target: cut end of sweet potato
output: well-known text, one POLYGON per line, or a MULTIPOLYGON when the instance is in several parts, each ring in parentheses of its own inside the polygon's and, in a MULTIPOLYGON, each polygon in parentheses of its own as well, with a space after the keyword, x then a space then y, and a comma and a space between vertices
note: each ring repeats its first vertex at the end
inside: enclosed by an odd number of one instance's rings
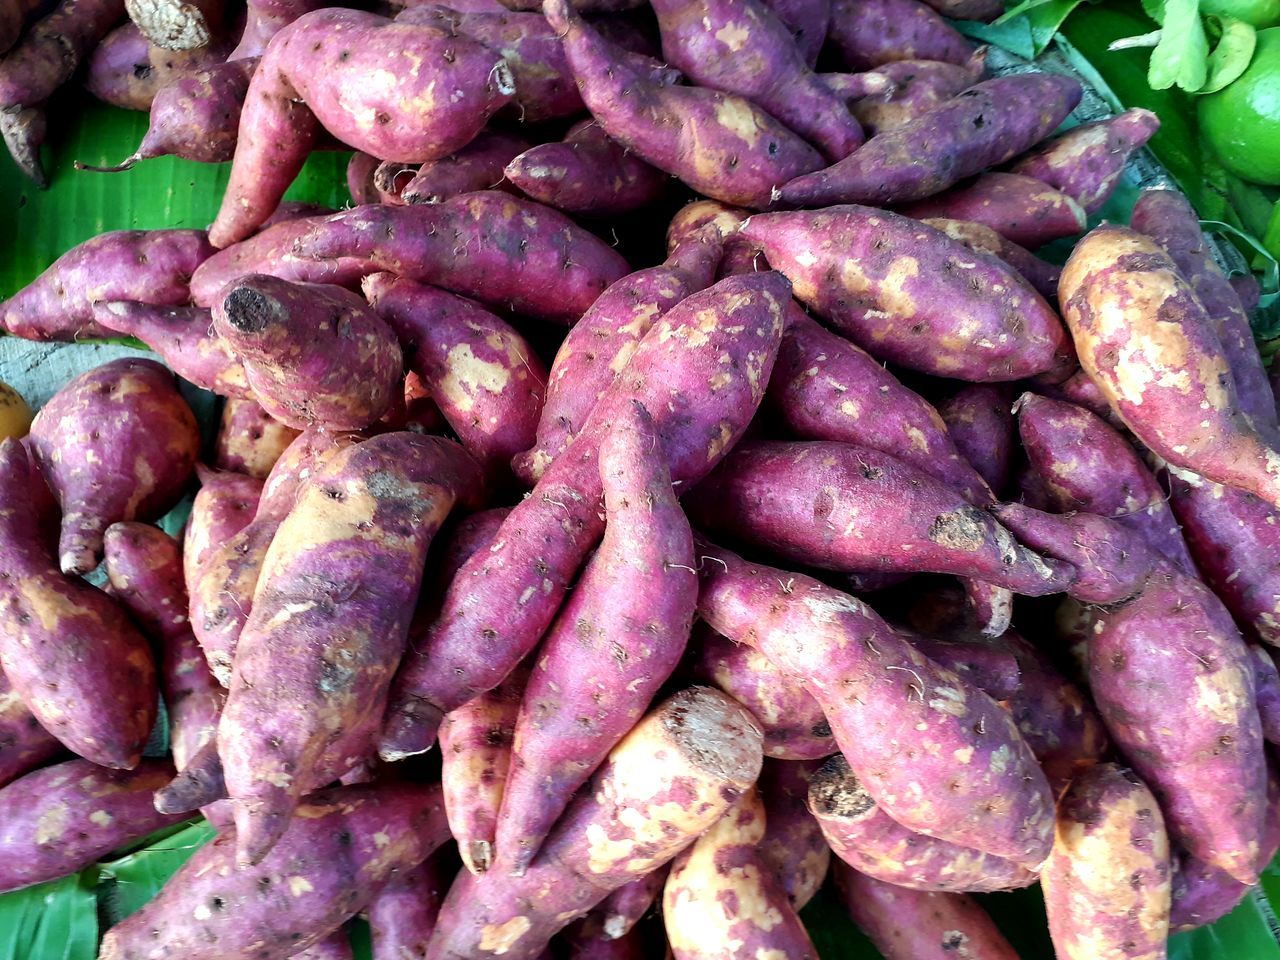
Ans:
POLYGON ((809 782, 808 804, 815 814, 836 818, 847 819, 857 818, 872 811, 876 804, 842 754, 836 754, 830 758, 814 773, 809 782))
POLYGON ((751 781, 760 765, 762 732, 746 710, 736 711, 736 715, 726 712, 723 696, 709 688, 695 687, 680 692, 669 701, 663 715, 663 727, 667 734, 694 765, 728 781, 751 781))

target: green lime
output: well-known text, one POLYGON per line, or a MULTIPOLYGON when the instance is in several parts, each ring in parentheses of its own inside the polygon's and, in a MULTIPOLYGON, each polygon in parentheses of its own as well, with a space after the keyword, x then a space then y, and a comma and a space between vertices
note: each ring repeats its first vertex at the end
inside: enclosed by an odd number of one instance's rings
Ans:
POLYGON ((1229 171, 1246 180, 1266 185, 1280 185, 1280 27, 1258 31, 1254 57, 1243 74, 1222 90, 1199 98, 1199 121, 1203 137, 1229 171))
POLYGON ((1243 21, 1259 29, 1280 24, 1280 0, 1201 0, 1199 7, 1201 14, 1223 16, 1243 21))

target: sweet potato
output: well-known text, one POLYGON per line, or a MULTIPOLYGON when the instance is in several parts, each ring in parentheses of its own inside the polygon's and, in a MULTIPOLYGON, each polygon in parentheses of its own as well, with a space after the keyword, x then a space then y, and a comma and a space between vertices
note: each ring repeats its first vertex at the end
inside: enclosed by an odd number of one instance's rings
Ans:
POLYGON ((611 939, 619 939, 627 936, 650 910, 661 893, 668 873, 668 866, 663 866, 635 879, 629 881, 609 894, 592 912, 589 917, 597 917, 604 936, 611 939))
POLYGON ((1010 168, 1011 172, 1035 178, 1075 199, 1087 214, 1100 209, 1115 190, 1130 156, 1150 139, 1160 127, 1159 117, 1147 109, 1135 108, 1098 122, 1080 125, 1037 146, 1016 160, 1010 168))
POLYGON ((609 427, 637 401, 653 413, 674 483, 682 489, 699 481, 737 441, 756 412, 775 359, 789 290, 784 277, 772 272, 727 279, 683 301, 652 326, 613 385, 597 403, 572 446, 548 470, 530 495, 509 514, 492 549, 470 559, 450 585, 441 613, 424 638, 415 637, 394 686, 380 751, 385 760, 428 750, 442 714, 494 686, 531 650, 550 624, 580 565, 603 531, 598 503, 603 491, 595 455, 609 427))
POLYGON ((172 775, 172 766, 164 760, 145 760, 133 771, 108 770, 85 759, 74 759, 30 773, 0 789, 0 893, 73 874, 118 847, 177 821, 178 817, 158 813, 151 804, 151 792, 172 775))
POLYGON ((1070 349, 1065 329, 1048 304, 1007 265, 993 257, 973 251, 931 227, 893 213, 869 207, 850 205, 815 211, 755 215, 743 224, 740 234, 762 248, 770 263, 792 281, 795 296, 880 359, 939 376, 982 382, 1018 379, 1063 367, 1070 349))
POLYGON ((0 54, 7 53, 21 37, 27 21, 44 6, 41 0, 14 0, 0 7, 0 54))
POLYGON ((997 0, 923 0, 933 9, 944 16, 952 19, 973 20, 989 22, 1000 16, 1004 11, 1003 5, 997 0))
POLYGON ((742 96, 696 87, 662 87, 617 61, 618 48, 602 37, 571 8, 567 0, 544 0, 544 12, 552 26, 563 36, 564 49, 587 107, 606 134, 652 165, 675 176, 703 195, 728 203, 757 208, 769 206, 773 189, 797 176, 819 168, 823 162, 817 152, 778 121, 742 96))
POLYGON ((1008 486, 1014 445, 1013 439, 1015 427, 1012 409, 1013 393, 1006 385, 976 384, 963 387, 940 404, 938 411, 960 454, 978 471, 992 491, 1001 496, 1008 486))
POLYGON ((382 201, 374 182, 374 176, 380 164, 377 158, 356 150, 350 157, 346 170, 346 183, 352 202, 357 205, 375 204, 382 201))
POLYGON ((229 398, 224 404, 214 451, 214 464, 218 469, 240 473, 250 477, 265 480, 283 452, 297 437, 300 431, 284 424, 270 415, 254 400, 229 398))
POLYGON ((571 797, 619 740, 637 721, 682 657, 692 624, 698 586, 691 530, 677 499, 652 420, 640 405, 620 414, 599 446, 599 464, 607 523, 603 540, 541 644, 521 704, 515 727, 512 763, 503 794, 496 835, 497 861, 523 874, 571 797))
POLYGON ((886 960, 952 960, 956 957, 971 957, 977 960, 1017 960, 1018 955, 978 903, 967 895, 915 891, 878 881, 836 861, 833 865, 836 889, 843 904, 855 922, 870 939, 886 960))
POLYGON ((47 180, 40 162, 40 151, 46 139, 48 127, 43 103, 32 107, 16 107, 0 110, 0 136, 17 168, 43 190, 47 185, 47 180))
POLYGON ((529 143, 522 137, 496 131, 483 131, 469 144, 450 156, 425 163, 410 177, 398 193, 405 203, 438 203, 464 193, 493 188, 503 180, 505 167, 517 156, 529 148, 529 143))
POLYGON ((134 23, 130 22, 115 28, 97 45, 88 61, 86 87, 98 99, 124 109, 143 111, 149 110, 156 93, 168 83, 180 77, 198 72, 223 62, 229 47, 208 46, 198 50, 186 51, 172 51, 153 46, 134 23))
POLYGON ((891 85, 886 92, 866 97, 852 104, 851 110, 871 137, 904 125, 954 97, 983 78, 985 71, 986 47, 969 52, 967 59, 954 63, 928 59, 908 59, 879 64, 874 73, 885 77, 891 85))
POLYGON ((47 760, 57 755, 62 748, 59 740, 43 728, 15 690, 1 669, 0 671, 0 787, 43 764, 47 760))
POLYGON ((308 796, 279 844, 257 868, 236 868, 236 831, 229 829, 199 849, 143 908, 106 932, 99 955, 102 960, 219 960, 224 957, 254 955, 263 960, 283 960, 319 942, 366 906, 387 881, 417 865, 448 838, 438 787, 398 784, 334 788, 308 796))
POLYGON ((587 119, 570 128, 563 141, 537 145, 514 157, 507 165, 504 172, 507 179, 528 196, 554 208, 588 217, 606 217, 619 215, 643 208, 660 200, 668 181, 667 175, 646 163, 609 137, 593 119, 587 119))
POLYGON ((831 18, 831 0, 768 0, 767 6, 791 33, 794 44, 804 60, 810 67, 814 66, 825 42, 831 18))
MULTIPOLYGON (((594 909, 581 919, 574 922, 556 937, 563 953, 558 954, 568 960, 641 960, 645 957, 644 939, 639 930, 628 932, 619 937, 611 937, 605 932, 602 920, 594 909)), ((549 947, 539 960, 548 960, 557 954, 549 947)))
POLYGON ((59 545, 59 565, 66 574, 84 574, 96 567, 101 557, 103 533, 108 525, 119 520, 157 519, 178 501, 193 473, 200 440, 194 415, 177 390, 172 374, 158 363, 125 357, 102 365, 68 382, 46 405, 34 419, 29 437, 31 453, 61 505, 63 515, 59 545))
POLYGON ((831 851, 823 836, 819 825, 807 808, 808 786, 811 777, 821 765, 820 761, 765 760, 757 787, 766 813, 765 835, 759 842, 759 855, 766 869, 770 871, 795 910, 800 911, 820 889, 828 871, 831 851))
POLYGON ((760 736, 746 711, 721 693, 694 686, 673 696, 654 709, 615 747, 586 790, 579 792, 545 843, 541 855, 522 877, 495 871, 481 878, 462 872, 447 896, 427 958, 441 960, 499 955, 511 960, 536 957, 556 931, 587 911, 620 886, 665 864, 720 818, 757 778, 761 762, 760 736))
POLYGON ((1057 955, 1067 960, 1152 960, 1165 957, 1170 905, 1170 850, 1161 809, 1150 789, 1131 771, 1116 764, 1101 764, 1078 776, 1060 802, 1054 848, 1042 877, 1051 936, 1057 955))
POLYGON ((505 61, 491 50, 463 37, 449 37, 432 28, 396 23, 372 14, 338 8, 307 13, 280 31, 251 80, 243 110, 233 166, 220 211, 210 229, 210 242, 221 249, 252 234, 277 206, 324 129, 346 144, 385 160, 420 162, 448 156, 472 140, 498 108, 510 100, 515 88, 505 61), (392 96, 384 82, 371 82, 370 76, 400 76, 392 96), (436 96, 437 88, 455 91, 448 97, 436 96))
POLYGON ((841 97, 809 67, 786 26, 762 0, 697 0, 655 0, 654 7, 661 33, 663 56, 698 85, 747 98, 818 148, 830 162, 845 158, 864 142, 863 130, 841 97))
POLYGON ((214 285, 250 272, 266 272, 299 281, 346 284, 381 269, 519 313, 566 323, 574 322, 607 286, 628 272, 626 262, 612 248, 555 210, 493 190, 461 195, 441 204, 397 207, 382 205, 360 207, 317 221, 304 220, 281 225, 212 260, 207 271, 192 280, 195 300, 212 302, 218 291, 214 285))
POLYGON ((1023 449, 1049 497, 1051 508, 1061 511, 1082 510, 1113 519, 1138 533, 1148 544, 1185 573, 1195 570, 1189 551, 1167 501, 1164 490, 1122 435, 1100 418, 1082 407, 1028 393, 1019 398, 1015 407, 1023 449))
POLYGON ((1232 372, 1204 305, 1157 242, 1124 227, 1104 225, 1093 230, 1073 250, 1060 280, 1060 301, 1083 367, 1124 422, 1145 445, 1170 463, 1225 485, 1239 487, 1280 508, 1280 452, 1270 445, 1243 412, 1232 372))
POLYGON ((95 324, 113 334, 136 337, 157 353, 174 372, 195 385, 227 397, 251 398, 252 394, 243 366, 226 342, 213 333, 210 310, 196 307, 154 305, 132 301, 100 301, 90 305, 95 324))
POLYGON ((917 649, 935 663, 967 680, 999 703, 1015 696, 1021 682, 1019 665, 1013 654, 991 642, 990 638, 972 639, 958 636, 949 638, 921 635, 897 626, 898 632, 905 632, 908 639, 917 649))
POLYGON ((1270 743, 1280 742, 1280 669, 1267 649, 1257 644, 1248 644, 1255 678, 1256 701, 1259 713, 1264 739, 1270 743))
POLYGON ((1209 589, 1191 577, 1171 573, 1153 577, 1144 592, 1126 605, 1097 619, 1089 649, 1089 683, 1100 713, 1113 740, 1160 800, 1170 836, 1191 854, 1247 883, 1255 882, 1266 792, 1262 731, 1255 701, 1254 675, 1249 653, 1228 613, 1209 589))
POLYGON ((717 201, 701 199, 693 201, 685 205, 672 216, 666 231, 666 251, 670 255, 710 224, 720 239, 724 240, 736 233, 741 223, 748 215, 747 211, 725 205, 717 201))
POLYGON ((189 280, 194 270, 213 252, 203 232, 191 230, 114 231, 94 237, 65 253, 31 283, 4 302, 0 310, 0 327, 12 335, 33 340, 74 340, 83 337, 111 336, 106 330, 93 322, 92 305, 98 300, 130 300, 161 305, 184 305, 190 297, 189 280))
POLYGON ((770 408, 796 437, 858 443, 889 453, 957 490, 967 500, 978 505, 994 499, 986 483, 957 448, 937 410, 859 347, 824 329, 797 309, 792 312, 766 396, 770 408))
POLYGON ((424 957, 435 925, 437 915, 455 871, 456 861, 449 851, 439 851, 417 866, 393 877, 376 892, 365 910, 370 929, 373 960, 409 960, 424 957))
POLYGON ((342 775, 373 751, 369 720, 379 719, 388 683, 403 652, 411 613, 420 587, 427 546, 456 501, 477 505, 482 485, 476 464, 452 441, 408 433, 391 433, 345 447, 300 483, 295 504, 280 525, 263 560, 252 607, 237 647, 231 684, 219 726, 218 743, 229 795, 234 801, 240 862, 257 863, 282 835, 301 795, 342 775))
POLYGON ((547 383, 547 372, 527 341, 507 323, 470 300, 383 272, 366 278, 363 287, 372 309, 394 332, 404 350, 409 367, 416 371, 466 449, 490 473, 506 472, 512 457, 532 445, 547 383))
POLYGON ((1061 74, 1020 73, 980 82, 914 120, 872 138, 854 154, 824 170, 799 176, 783 186, 777 196, 787 205, 810 207, 852 202, 884 204, 904 203, 930 196, 988 168, 1003 163, 1049 135, 1078 103, 1083 89, 1077 80, 1061 74))
MULTIPOLYGON (((125 0, 125 6, 130 19, 156 48, 168 51, 189 51, 202 50, 214 43, 222 23, 224 11, 224 0, 125 0)), ((221 53, 224 60, 229 47, 221 53)))
POLYGON ((1235 383, 1241 410, 1260 428, 1274 427, 1276 423, 1276 398, 1269 383, 1252 331, 1248 315, 1226 276, 1218 264, 1200 227, 1198 215, 1185 196, 1176 190, 1150 190, 1143 193, 1134 207, 1131 223, 1132 228, 1151 237, 1166 251, 1205 309, 1209 322, 1226 358, 1227 364, 1235 383))
POLYGON ((900 212, 917 219, 938 217, 976 222, 988 226, 1008 239, 1024 247, 1033 249, 1057 239, 1080 235, 1086 230, 1086 212, 1075 200, 1034 178, 1011 173, 987 172, 968 183, 902 207, 900 212))
POLYGON ((336 287, 300 284, 252 273, 229 285, 212 309, 214 331, 244 366, 245 376, 257 402, 274 418, 298 430, 313 426, 331 430, 356 430, 368 426, 385 414, 403 388, 403 353, 390 326, 355 295, 336 287))
POLYGON ((48 15, 31 26, 16 45, 0 61, 0 110, 7 118, 18 122, 7 124, 4 131, 6 143, 20 168, 41 186, 46 184, 39 162, 38 152, 44 133, 44 121, 19 116, 31 110, 42 111, 42 104, 72 77, 82 61, 124 14, 124 0, 61 0, 48 15))
POLYGON ((629 362, 641 340, 658 319, 686 297, 710 285, 723 247, 717 236, 705 232, 713 227, 690 233, 673 247, 665 263, 624 276, 603 292, 568 333, 555 356, 547 382, 546 400, 537 425, 537 444, 512 462, 517 475, 531 484, 537 481, 585 424, 595 404, 629 362))
POLYGON ((866 70, 899 60, 928 60, 964 65, 973 52, 973 46, 941 17, 926 5, 915 0, 833 0, 829 36, 830 41, 840 53, 847 68, 855 70, 866 70))
POLYGON ((754 788, 743 795, 698 840, 674 859, 664 888, 662 916, 674 960, 700 960, 704 958, 754 958, 772 955, 797 960, 816 960, 818 955, 784 890, 762 861, 758 846, 765 835, 766 819, 764 806, 754 788))
POLYGON ((751 647, 736 643, 700 625, 690 645, 693 650, 692 673, 697 679, 724 691, 748 709, 763 732, 765 756, 787 760, 804 760, 828 756, 837 749, 831 737, 830 728, 820 707, 803 685, 781 671, 762 654, 751 647))
POLYGON ((897 824, 875 801, 843 755, 838 754, 828 759, 809 779, 808 808, 835 855, 861 873, 885 883, 916 890, 958 893, 998 891, 1024 887, 1035 882, 1036 874, 1008 859, 930 837, 897 824))
POLYGON ((803 575, 747 563, 727 550, 704 543, 699 545, 703 583, 698 612, 714 629, 733 639, 752 644, 792 676, 806 678, 808 688, 824 710, 836 742, 873 797, 896 821, 919 832, 1035 867, 1048 855, 1052 826, 1052 800, 1045 777, 1008 714, 976 687, 925 658, 863 603, 803 575), (955 758, 934 769, 930 757, 955 758))
POLYGON ((200 482, 184 532, 182 558, 184 582, 189 590, 196 581, 197 571, 211 553, 242 530, 252 520, 263 489, 263 481, 246 475, 197 465, 197 472, 200 482))
POLYGON ((248 13, 239 44, 228 58, 234 62, 262 56, 273 37, 291 23, 307 13, 325 6, 324 0, 248 0, 247 7, 248 13))
POLYGON ((1029 251, 1007 239, 988 227, 974 222, 929 217, 923 218, 922 222, 938 230, 975 252, 989 254, 1009 265, 1031 285, 1042 297, 1051 302, 1056 300, 1058 280, 1061 272, 1061 267, 1041 259, 1029 251))
POLYGON ((823 569, 848 570, 928 571, 970 577, 1033 596, 1065 591, 1075 576, 1071 564, 1043 559, 1021 545, 984 511, 967 503, 959 494, 924 473, 872 448, 848 443, 760 441, 741 444, 702 485, 686 496, 686 506, 695 523, 768 548, 777 555, 823 569))

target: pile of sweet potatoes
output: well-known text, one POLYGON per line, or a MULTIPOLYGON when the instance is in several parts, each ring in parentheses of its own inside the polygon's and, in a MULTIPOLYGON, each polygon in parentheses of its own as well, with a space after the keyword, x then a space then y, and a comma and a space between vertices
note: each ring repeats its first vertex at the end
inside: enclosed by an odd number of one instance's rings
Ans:
POLYGON ((91 90, 152 114, 151 133, 124 167, 162 153, 233 164, 221 210, 211 228, 107 233, 71 250, 0 306, 0 327, 31 341, 134 336, 157 357, 102 364, 65 384, 0 456, 0 890, 58 878, 183 817, 205 816, 219 831, 151 902, 104 935, 103 959, 350 957, 345 924, 366 917, 376 960, 573 957, 816 958, 799 911, 826 881, 887 959, 1016 956, 972 894, 1043 884, 1053 945, 1063 960, 1163 957, 1168 933, 1215 921, 1243 898, 1280 846, 1280 776, 1265 748, 1280 732, 1280 423, 1245 307, 1180 193, 1147 191, 1126 225, 1089 225, 1158 123, 1142 110, 1055 134, 1082 95, 1074 78, 1037 71, 986 78, 984 59, 945 18, 992 19, 1000 5, 974 0, 653 0, 471 0, 357 11, 310 0, 166 4, 65 0, 51 11, 20 2, 0 22, 0 127, 34 174, 45 100, 87 60, 91 90), (311 151, 349 149, 352 206, 336 213, 281 202, 311 151), (663 262, 628 263, 607 238, 618 217, 646 225, 663 262), (195 387, 223 398, 216 436, 203 436, 186 398, 195 387), (154 524, 194 494, 180 539, 154 524), (1074 248, 1062 266, 1037 251, 1066 237, 1074 248), (143 756, 161 702, 169 736, 143 756))

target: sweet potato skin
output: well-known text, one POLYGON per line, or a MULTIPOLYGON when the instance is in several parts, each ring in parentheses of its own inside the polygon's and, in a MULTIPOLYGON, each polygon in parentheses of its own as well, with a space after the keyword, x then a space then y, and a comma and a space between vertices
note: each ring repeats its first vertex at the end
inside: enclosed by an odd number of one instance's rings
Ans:
POLYGON ((765 834, 767 814, 756 790, 746 792, 728 811, 672 863, 663 893, 663 918, 669 944, 676 960, 700 960, 704 958, 783 956, 797 960, 816 960, 818 954, 783 889, 762 861, 758 847, 765 834))
POLYGON ((157 93, 167 85, 181 78, 224 63, 230 44, 217 40, 194 50, 169 50, 152 45, 134 23, 130 22, 117 27, 101 41, 89 59, 86 86, 93 95, 106 102, 125 109, 144 111, 149 110, 157 93))
POLYGON ((1256 700, 1264 738, 1269 743, 1280 741, 1280 670, 1268 650, 1257 644, 1248 644, 1255 678, 1256 700))
POLYGON ((922 221, 973 251, 992 255, 1010 266, 1020 275, 1048 302, 1056 300, 1061 268, 1044 260, 1022 247, 1005 238, 990 228, 974 222, 932 217, 926 217, 922 221))
POLYGON ((884 204, 903 203, 928 197, 990 167, 1000 165, 1036 143, 1053 131, 1078 103, 1083 89, 1075 79, 1059 74, 1032 73, 1011 75, 981 82, 925 114, 897 128, 871 138, 857 152, 825 170, 797 177, 782 187, 779 196, 786 205, 811 207, 850 202, 884 204))
POLYGON ((984 960, 1017 960, 1018 955, 975 899, 959 894, 914 891, 878 881, 837 861, 833 866, 836 890, 853 919, 887 960, 950 960, 954 957, 967 955, 984 960))
POLYGON ((627 936, 650 910, 662 891, 669 868, 665 865, 626 883, 612 892, 589 914, 588 921, 597 918, 603 933, 606 937, 617 939, 627 936))
POLYGON ((116 848, 182 819, 155 811, 150 794, 172 776, 172 766, 165 760, 144 760, 132 771, 109 770, 83 759, 75 759, 32 772, 0 789, 0 891, 4 892, 72 874, 116 848))
POLYGON ((1170 905, 1170 848, 1160 807, 1151 791, 1133 772, 1115 764, 1101 764, 1078 776, 1060 802, 1054 849, 1041 877, 1055 951, 1066 960, 1133 960, 1165 957, 1170 905))
POLYGON ((867 70, 899 60, 929 60, 964 65, 974 50, 972 45, 925 4, 909 0, 833 0, 829 39, 840 52, 847 67, 853 70, 867 70))
POLYGON ((105 960, 220 960, 227 957, 257 957, 263 960, 282 960, 319 942, 365 906, 388 879, 420 863, 448 838, 438 786, 399 784, 334 788, 310 795, 278 845, 257 868, 235 868, 236 831, 227 830, 198 850, 149 904, 105 933, 99 956, 105 960), (157 928, 170 931, 163 939, 153 936, 157 928))
POLYGON ((641 716, 682 657, 690 633, 698 590, 691 529, 677 498, 651 416, 639 403, 619 415, 599 446, 599 465, 606 517, 605 535, 538 650, 515 724, 512 762, 503 795, 496 840, 498 862, 523 873, 573 794, 641 716))
POLYGON ((985 47, 968 54, 968 59, 955 63, 929 59, 898 60, 878 65, 874 72, 887 78, 893 85, 886 93, 867 96, 852 104, 851 109, 870 137, 897 128, 945 102, 982 79, 985 71, 985 47))
POLYGON ((1060 280, 1060 301, 1083 367, 1115 411, 1140 440, 1166 461, 1226 485, 1239 487, 1280 508, 1280 456, 1243 413, 1232 372, 1205 309, 1189 283, 1180 276, 1174 262, 1156 242, 1127 228, 1105 225, 1095 229, 1073 249, 1060 280))
POLYGON ((1081 234, 1086 230, 1086 213, 1076 200, 1032 177, 1010 173, 989 172, 981 174, 973 181, 940 194, 916 201, 901 209, 904 214, 919 219, 937 217, 971 221, 986 225, 1010 240, 1029 249, 1035 249, 1054 240, 1081 234))
POLYGON ((198 162, 219 163, 232 160, 238 140, 240 119, 251 77, 259 62, 257 58, 222 63, 191 75, 179 77, 156 93, 151 105, 148 129, 134 154, 120 166, 126 168, 139 160, 171 155, 198 162))
POLYGON ((188 230, 114 231, 92 238, 66 252, 31 283, 4 302, 0 310, 0 327, 12 335, 33 340, 71 340, 112 335, 93 321, 92 304, 100 300, 128 300, 161 305, 181 305, 190 298, 189 281, 194 271, 213 251, 202 231, 188 230))
POLYGON ((237 62, 262 56, 272 38, 286 26, 304 14, 323 6, 322 0, 248 0, 247 7, 248 14, 240 42, 230 56, 229 60, 237 62))
POLYGON ((450 156, 422 164, 403 187, 399 195, 405 203, 437 203, 465 193, 493 188, 503 180, 505 166, 530 147, 524 138, 507 133, 486 130, 482 132, 468 145, 450 156))
POLYGON ((42 6, 39 0, 15 0, 0 9, 0 53, 8 52, 20 38, 27 20, 42 6))
POLYGON ((255 400, 228 398, 223 406, 212 464, 220 470, 234 472, 264 481, 283 452, 298 437, 300 431, 281 422, 267 413, 255 400))
POLYGON ((875 799, 899 822, 921 832, 1036 867, 1048 855, 1052 826, 1052 802, 1045 777, 1008 714, 970 683, 929 661, 863 603, 803 575, 750 564, 722 548, 700 542, 702 588, 698 613, 714 628, 728 637, 753 645, 794 677, 803 677, 826 715, 837 743, 875 799), (931 756, 968 757, 964 765, 948 765, 936 777, 947 782, 932 790, 920 786, 931 756), (990 801, 1001 797, 998 810, 990 801))
POLYGON ((408 960, 424 956, 435 926, 436 917, 453 876, 453 862, 447 852, 437 852, 412 869, 402 871, 380 888, 366 908, 365 913, 370 928, 373 957, 377 960, 408 960))
POLYGON ((826 39, 831 18, 831 0, 769 0, 768 7, 779 20, 791 31, 795 45, 808 65, 814 67, 826 39))
POLYGON ((792 281, 795 296, 878 358, 938 376, 982 382, 1012 380, 1062 367, 1070 350, 1065 329, 1049 306, 1022 278, 1000 260, 972 251, 931 227, 893 213, 865 206, 847 205, 822 210, 755 215, 743 224, 741 234, 762 248, 770 263, 792 281))
POLYGON ((1012 409, 1013 395, 1009 387, 993 384, 975 384, 963 387, 940 404, 938 411, 959 452, 974 467, 997 496, 1003 495, 1008 485, 1014 446, 1013 438, 1015 427, 1012 409))
POLYGON ((703 477, 741 436, 757 409, 774 363, 782 331, 788 284, 778 273, 771 272, 727 279, 691 296, 661 318, 644 337, 626 368, 596 405, 575 442, 544 475, 531 495, 511 512, 493 549, 468 561, 451 584, 440 615, 423 639, 415 636, 412 648, 427 655, 405 658, 396 681, 380 750, 385 758, 428 749, 441 714, 495 685, 531 650, 551 622, 573 576, 603 530, 598 505, 602 490, 595 453, 610 425, 637 400, 653 413, 674 483, 689 487, 703 477))
POLYGON ((831 857, 831 851, 816 820, 807 809, 808 782, 820 765, 819 761, 791 761, 766 759, 757 788, 766 813, 765 833, 758 846, 760 859, 773 876, 795 910, 800 911, 819 890, 827 874, 831 857))
POLYGON ((541 855, 522 877, 496 871, 480 879, 467 872, 460 874, 444 903, 427 960, 451 960, 498 955, 514 960, 536 957, 554 933, 628 881, 663 866, 721 816, 758 776, 762 757, 759 734, 746 711, 721 693, 696 687, 678 693, 653 710, 616 746, 587 789, 579 793, 548 839, 541 855))
POLYGON ((1094 698, 1113 740, 1160 800, 1170 836, 1195 857, 1221 868, 1244 883, 1254 883, 1261 839, 1266 790, 1262 732, 1256 705, 1254 675, 1249 653, 1227 611, 1207 587, 1192 578, 1172 573, 1153 577, 1142 594, 1124 606, 1098 619, 1089 648, 1089 679, 1094 698))
POLYGON ((16 692, 2 670, 0 670, 0 787, 42 765, 47 760, 57 755, 62 748, 58 739, 44 729, 16 692))

